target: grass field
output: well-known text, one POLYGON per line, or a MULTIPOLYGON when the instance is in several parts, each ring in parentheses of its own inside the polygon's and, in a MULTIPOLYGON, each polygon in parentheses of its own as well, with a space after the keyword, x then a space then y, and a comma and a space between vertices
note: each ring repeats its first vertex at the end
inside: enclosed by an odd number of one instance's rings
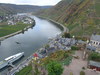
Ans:
POLYGON ((28 24, 18 23, 15 25, 0 25, 0 37, 2 37, 10 34, 16 32, 20 30, 22 30, 26 27, 32 24, 28 24))

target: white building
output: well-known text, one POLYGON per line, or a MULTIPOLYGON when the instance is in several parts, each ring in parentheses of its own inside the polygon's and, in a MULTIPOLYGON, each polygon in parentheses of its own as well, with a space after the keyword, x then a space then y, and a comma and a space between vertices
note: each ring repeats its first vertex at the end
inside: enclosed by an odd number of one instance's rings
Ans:
POLYGON ((87 46, 88 49, 93 50, 100 53, 100 35, 97 35, 93 34, 90 39, 90 42, 87 46))
POLYGON ((16 23, 10 20, 8 21, 8 25, 16 25, 16 23))
POLYGON ((90 39, 90 43, 94 46, 96 47, 100 46, 100 35, 92 35, 90 39))

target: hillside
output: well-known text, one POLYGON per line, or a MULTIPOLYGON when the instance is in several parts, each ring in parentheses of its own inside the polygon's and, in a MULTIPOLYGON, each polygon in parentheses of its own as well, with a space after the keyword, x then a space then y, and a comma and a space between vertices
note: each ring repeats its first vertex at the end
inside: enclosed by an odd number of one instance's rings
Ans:
POLYGON ((8 4, 0 3, 0 15, 7 14, 17 13, 18 11, 18 13, 25 12, 23 13, 27 12, 31 12, 36 11, 42 9, 50 8, 52 6, 40 6, 26 5, 22 5, 8 4))
POLYGON ((47 10, 38 11, 36 14, 37 16, 37 14, 43 17, 47 17, 59 22, 63 24, 67 27, 69 28, 71 34, 72 33, 74 35, 78 35, 78 36, 82 35, 84 36, 88 36, 94 33, 95 31, 98 34, 100 34, 100 4, 99 0, 63 0, 61 1, 56 5, 54 7, 50 8, 47 10))

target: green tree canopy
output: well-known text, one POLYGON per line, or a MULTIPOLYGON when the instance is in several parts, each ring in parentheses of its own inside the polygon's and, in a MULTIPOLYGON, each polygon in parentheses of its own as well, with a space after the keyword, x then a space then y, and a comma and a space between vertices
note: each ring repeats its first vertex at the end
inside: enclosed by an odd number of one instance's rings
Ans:
POLYGON ((47 67, 48 73, 48 75, 61 75, 63 72, 63 68, 61 64, 55 61, 51 61, 48 65, 47 67))
POLYGON ((100 61, 100 53, 94 52, 89 55, 89 60, 100 61))
POLYGON ((70 33, 65 32, 63 35, 63 37, 67 38, 71 38, 71 37, 70 33))

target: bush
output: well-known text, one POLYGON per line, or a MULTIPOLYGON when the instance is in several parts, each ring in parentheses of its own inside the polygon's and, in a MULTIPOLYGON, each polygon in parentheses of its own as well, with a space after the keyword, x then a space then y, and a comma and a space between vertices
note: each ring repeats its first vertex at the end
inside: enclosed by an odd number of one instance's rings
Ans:
POLYGON ((46 44, 45 47, 47 49, 50 47, 49 44, 46 44))
POLYGON ((71 50, 79 50, 79 47, 73 46, 72 45, 71 50))
POLYGON ((63 37, 67 38, 71 38, 71 37, 70 33, 65 32, 63 35, 63 37))
POLYGON ((100 53, 94 52, 89 55, 89 60, 98 61, 100 61, 100 53))
POLYGON ((84 37, 78 37, 80 36, 74 38, 77 40, 87 41, 88 38, 84 37))
POLYGON ((85 75, 85 73, 86 72, 82 71, 81 70, 80 75, 85 75))
POLYGON ((82 67, 83 70, 85 70, 85 67, 82 67))
POLYGON ((71 73, 70 71, 70 75, 73 75, 72 71, 71 73))

